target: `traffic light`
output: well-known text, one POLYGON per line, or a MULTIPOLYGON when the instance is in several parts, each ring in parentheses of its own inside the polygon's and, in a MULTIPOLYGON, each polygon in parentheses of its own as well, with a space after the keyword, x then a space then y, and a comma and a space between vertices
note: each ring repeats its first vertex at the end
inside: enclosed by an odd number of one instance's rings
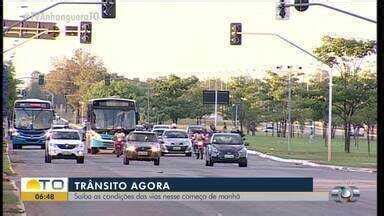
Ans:
POLYGON ((231 23, 230 26, 230 45, 241 45, 242 39, 241 41, 242 24, 240 23, 231 23))
MULTIPOLYGON (((298 11, 302 12, 308 9, 309 6, 307 5, 303 6, 295 6, 295 9, 298 11)), ((308 4, 309 2, 309 0, 295 0, 294 3, 295 4, 308 4)))
POLYGON ((115 18, 116 16, 116 1, 114 0, 102 0, 103 4, 102 5, 102 18, 115 18))
POLYGON ((44 76, 44 74, 39 74, 38 79, 38 84, 40 85, 44 85, 45 81, 44 76))
POLYGON ((105 81, 104 79, 105 82, 105 85, 108 86, 110 85, 110 75, 106 75, 105 77, 105 81))
POLYGON ((279 0, 279 3, 278 1, 276 9, 277 15, 276 13, 276 18, 280 20, 285 20, 289 19, 289 7, 284 6, 287 4, 289 4, 289 0, 279 0))
POLYGON ((80 22, 80 43, 90 44, 91 43, 92 29, 92 23, 90 22, 80 22))

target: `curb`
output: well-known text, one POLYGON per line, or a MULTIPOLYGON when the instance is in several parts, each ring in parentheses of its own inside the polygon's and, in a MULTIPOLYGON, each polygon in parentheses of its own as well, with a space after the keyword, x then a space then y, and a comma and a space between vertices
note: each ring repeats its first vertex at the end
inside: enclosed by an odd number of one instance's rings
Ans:
POLYGON ((330 169, 343 171, 358 172, 374 173, 377 172, 377 169, 363 168, 348 167, 331 165, 318 164, 307 160, 291 159, 287 159, 274 156, 266 154, 253 150, 248 150, 248 154, 256 155, 260 157, 276 161, 288 163, 293 163, 307 166, 316 167, 330 168, 330 169))

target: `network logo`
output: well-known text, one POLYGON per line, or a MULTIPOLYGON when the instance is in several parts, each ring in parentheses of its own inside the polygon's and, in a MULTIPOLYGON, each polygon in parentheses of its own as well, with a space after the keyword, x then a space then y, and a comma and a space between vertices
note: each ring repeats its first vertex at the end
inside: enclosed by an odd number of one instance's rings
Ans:
POLYGON ((21 192, 67 192, 68 190, 68 178, 64 178, 46 177, 37 177, 33 178, 21 178, 21 192))
POLYGON ((336 202, 355 202, 358 200, 360 196, 360 192, 358 188, 354 186, 335 186, 330 192, 330 199, 336 202))

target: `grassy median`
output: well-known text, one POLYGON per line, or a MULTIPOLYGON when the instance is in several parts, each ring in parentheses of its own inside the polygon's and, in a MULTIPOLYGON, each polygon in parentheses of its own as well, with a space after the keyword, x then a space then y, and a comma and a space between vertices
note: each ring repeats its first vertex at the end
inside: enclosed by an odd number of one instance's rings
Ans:
POLYGON ((246 135, 246 140, 249 144, 248 148, 279 157, 293 159, 300 159, 307 160, 323 164, 328 164, 344 166, 359 167, 374 168, 376 167, 377 155, 376 150, 377 145, 376 140, 371 141, 371 153, 368 155, 368 146, 365 138, 360 138, 358 141, 358 147, 356 147, 352 138, 351 143, 351 153, 344 153, 344 140, 340 137, 332 140, 332 152, 333 159, 329 163, 327 160, 327 147, 322 137, 316 137, 310 142, 309 137, 301 138, 293 137, 291 143, 291 151, 288 151, 288 142, 287 138, 273 137, 262 132, 260 132, 253 136, 246 135))
POLYGON ((3 192, 2 190, 3 196, 3 215, 17 215, 22 214, 23 210, 19 208, 20 202, 19 197, 16 195, 14 186, 11 182, 10 177, 16 175, 16 173, 12 170, 10 161, 7 150, 8 142, 3 142, 3 192))

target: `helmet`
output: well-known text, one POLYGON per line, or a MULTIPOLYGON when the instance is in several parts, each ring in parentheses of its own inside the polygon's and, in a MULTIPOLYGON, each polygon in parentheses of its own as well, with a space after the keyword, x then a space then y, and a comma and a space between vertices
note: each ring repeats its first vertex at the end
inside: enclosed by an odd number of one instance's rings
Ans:
POLYGON ((172 123, 171 126, 172 129, 176 129, 177 127, 176 123, 172 123))

